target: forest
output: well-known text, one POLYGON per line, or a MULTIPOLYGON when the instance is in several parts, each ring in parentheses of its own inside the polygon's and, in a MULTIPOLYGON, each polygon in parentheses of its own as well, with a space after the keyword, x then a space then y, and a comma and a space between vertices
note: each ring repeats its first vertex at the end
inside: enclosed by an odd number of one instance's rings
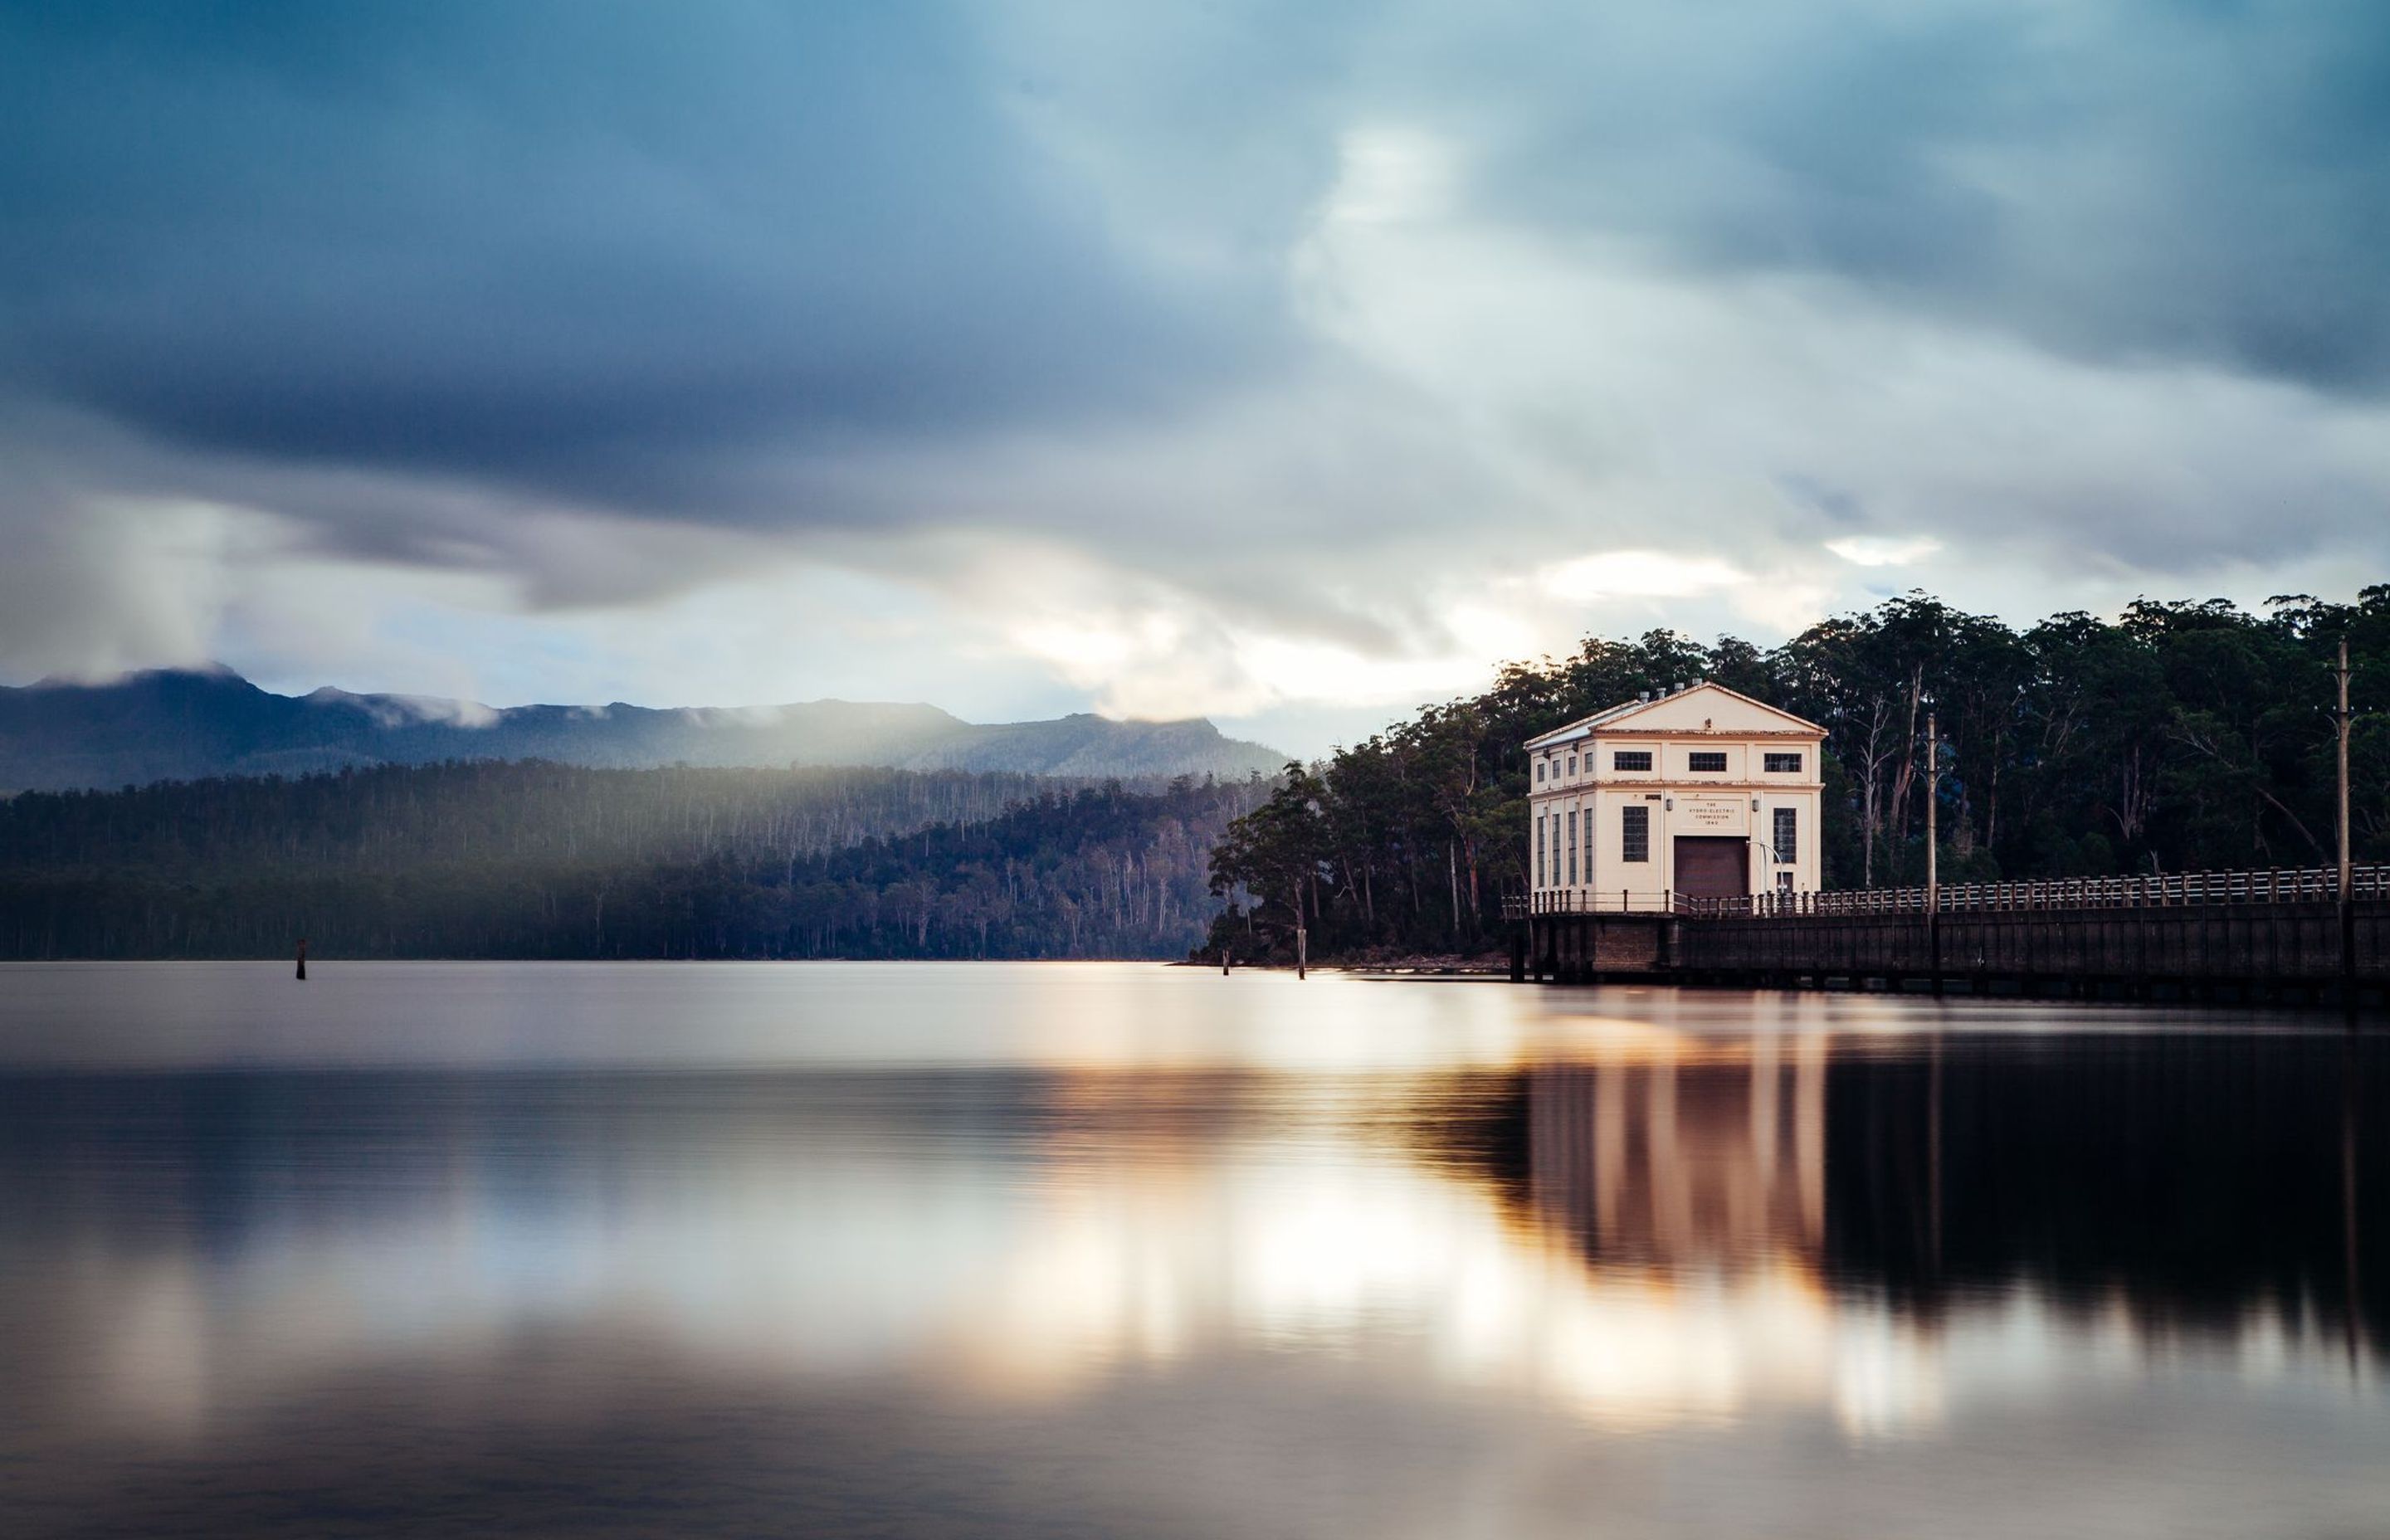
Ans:
POLYGON ((1217 905, 1207 890, 1208 852, 1228 822, 1268 794, 1263 780, 1080 785, 1019 775, 883 770, 589 769, 533 761, 359 769, 292 778, 213 779, 97 793, 25 793, 0 804, 0 956, 19 958, 276 956, 305 936, 315 956, 624 958, 1174 956, 1201 938, 1217 905))
POLYGON ((1826 727, 1824 880, 1828 888, 1913 884, 1924 868, 1925 728, 1937 732, 1939 873, 1950 881, 2326 864, 2335 849, 2333 669, 2343 640, 2352 659, 2352 839, 2359 860, 2390 858, 2390 584, 2375 584, 2348 605, 2290 595, 2250 613, 2227 601, 2135 601, 2114 621, 2065 612, 2020 629, 1915 592, 1815 624, 1771 650, 1728 635, 1707 647, 1665 629, 1629 641, 1588 637, 1571 657, 1505 666, 1483 695, 1433 706, 1316 764, 1289 764, 1268 801, 1232 825, 1212 856, 1212 888, 1224 905, 1201 951, 1285 956, 1299 918, 1319 957, 1481 952, 1500 943, 1498 896, 1523 890, 1529 738, 1642 692, 1708 678, 1826 727))
POLYGON ((1637 694, 1707 677, 1826 726, 1826 885, 1910 884, 1922 871, 1927 723, 1937 730, 1940 870, 1949 881, 2322 864, 2334 848, 2332 664, 2344 639, 2353 657, 2353 839, 2360 860, 2390 857, 2390 585, 2371 585, 2350 605, 2286 597, 2250 613, 2226 602, 2136 602, 2113 621, 2070 612, 2019 629, 1916 592, 1815 624, 1774 649, 1656 630, 1636 640, 1588 638, 1568 658, 1506 665, 1484 694, 1439 705, 1274 780, 1072 783, 1022 775, 869 769, 591 769, 533 761, 372 767, 310 776, 172 782, 109 792, 28 792, 0 802, 0 957, 281 956, 303 935, 318 956, 594 957, 887 957, 1285 956, 1298 915, 1321 958, 1481 953, 1501 944, 1499 899, 1523 884, 1527 738, 1637 694))

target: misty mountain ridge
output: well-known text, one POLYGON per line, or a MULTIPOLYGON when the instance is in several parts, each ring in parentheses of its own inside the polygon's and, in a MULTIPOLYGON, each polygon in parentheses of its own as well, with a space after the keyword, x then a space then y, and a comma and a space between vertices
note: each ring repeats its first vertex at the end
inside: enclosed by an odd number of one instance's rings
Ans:
POLYGON ((142 671, 100 685, 52 679, 0 690, 0 791, 108 788, 225 776, 300 775, 368 764, 537 759, 591 767, 853 765, 923 770, 993 771, 1077 778, 1189 776, 1235 778, 1279 770, 1286 757, 1261 744, 1227 738, 1209 720, 1121 721, 1084 712, 1047 721, 973 725, 932 705, 827 700, 752 707, 526 706, 501 708, 434 697, 353 693, 328 687, 298 698, 267 692, 221 664, 205 668, 142 671))

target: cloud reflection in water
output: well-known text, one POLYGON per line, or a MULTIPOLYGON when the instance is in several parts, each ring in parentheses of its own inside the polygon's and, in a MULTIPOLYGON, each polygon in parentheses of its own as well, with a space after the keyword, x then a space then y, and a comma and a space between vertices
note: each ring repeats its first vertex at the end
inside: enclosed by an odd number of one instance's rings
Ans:
MULTIPOLYGON (((2163 1436, 2221 1472, 2301 1450, 2326 1516, 2390 1498, 2358 1452, 2386 1432, 2376 1353, 2389 1268, 2368 1190, 2345 1202, 2343 1139, 2359 1170, 2381 1169, 2382 1136, 2342 1087, 2384 1088, 2384 1055, 2330 1034, 2006 1035, 1996 1014, 1917 1014, 1958 1032, 1893 1032, 1882 1003, 1604 995, 1350 983, 1251 993, 1123 972, 1128 1037, 1161 1022, 1167 1052, 1107 1051, 1088 973, 1069 976, 1061 1021, 1006 1053, 698 1066, 384 1064, 11 1072, 0 1081, 0 1330, 22 1392, 0 1423, 0 1474, 58 1532, 158 1525, 179 1492, 224 1527, 309 1529, 372 1488, 400 1504, 452 1502, 474 1461, 501 1462, 473 1502, 553 1512, 558 1491, 617 1492, 578 1528, 643 1528, 633 1496, 673 1492, 675 1521, 769 1522, 829 1488, 892 1533, 962 1533, 1011 1512, 1029 1529, 1450 1533, 1455 1512, 1419 1483, 1487 1482, 1508 1461, 1570 1472, 1501 1486, 1510 1534, 1565 1528, 1574 1482, 1601 1480, 1648 1527, 1805 1511, 1868 1457, 1909 1462, 1865 1495, 1879 1523, 1912 1523, 1969 1481, 2037 1481, 2037 1522, 2173 1512, 2148 1496, 2114 1510, 2116 1481, 2070 1445, 2163 1436), (1348 1062, 1193 1052, 1210 1001, 1330 1013, 1348 1062), (1620 1498, 1615 1461, 1636 1446, 1685 1477, 1620 1498), (1435 1063, 1418 1010, 1467 1015, 1453 1060, 1435 1063), (922 1469, 980 1469, 943 1508, 917 1490, 922 1469), (1738 1470, 1716 1507, 1682 1509, 1694 1470, 1738 1470)), ((927 1009, 895 969, 862 989, 880 1010, 927 1009)), ((980 1020, 1036 1021, 1034 1001, 1010 998, 980 1020)), ((1036 991, 1037 970, 1007 970, 989 988, 1036 991)))

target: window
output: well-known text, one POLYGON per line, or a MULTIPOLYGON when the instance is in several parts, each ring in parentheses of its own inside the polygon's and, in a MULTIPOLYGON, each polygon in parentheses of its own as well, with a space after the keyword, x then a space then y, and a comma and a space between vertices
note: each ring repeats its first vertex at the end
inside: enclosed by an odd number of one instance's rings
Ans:
POLYGON ((1777 864, 1790 866, 1795 863, 1798 852, 1797 841, 1798 819, 1797 810, 1791 808, 1778 808, 1773 811, 1774 846, 1777 864))
POLYGON ((1653 753, 1649 751, 1616 751, 1613 754, 1613 770, 1625 772, 1648 772, 1653 768, 1653 753))
POLYGON ((1650 831, 1649 807, 1641 805, 1630 805, 1622 809, 1622 857, 1625 862, 1644 863, 1649 861, 1650 831))
POLYGON ((1547 885, 1546 873, 1546 817, 1539 814, 1536 819, 1535 859, 1536 885, 1540 888, 1547 885))
POLYGON ((1723 751, 1693 751, 1689 754, 1689 770, 1697 773, 1724 773, 1727 768, 1728 754, 1723 751))
POLYGON ((1781 773, 1797 774, 1803 769, 1803 755, 1798 752, 1766 752, 1764 756, 1764 770, 1767 773, 1781 773))
POLYGON ((1535 772, 1535 780, 1538 783, 1544 782, 1546 776, 1546 764, 1539 759, 1536 764, 1535 772))
POLYGON ((1574 885, 1577 881, 1578 851, 1577 829, 1577 813, 1572 810, 1567 815, 1568 841, 1567 879, 1569 884, 1574 885))
POLYGON ((1572 776, 1575 775, 1577 770, 1577 756, 1572 753, 1567 760, 1567 773, 1572 776))

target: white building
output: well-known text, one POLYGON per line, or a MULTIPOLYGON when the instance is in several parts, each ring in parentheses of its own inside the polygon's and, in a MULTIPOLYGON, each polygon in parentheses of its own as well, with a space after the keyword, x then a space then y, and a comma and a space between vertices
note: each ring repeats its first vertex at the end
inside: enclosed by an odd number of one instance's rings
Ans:
POLYGON ((1531 759, 1530 875, 1540 907, 1654 909, 1669 907, 1669 895, 1713 898, 1818 890, 1824 728, 1715 684, 1705 682, 1607 709, 1536 738, 1525 745, 1531 759))

